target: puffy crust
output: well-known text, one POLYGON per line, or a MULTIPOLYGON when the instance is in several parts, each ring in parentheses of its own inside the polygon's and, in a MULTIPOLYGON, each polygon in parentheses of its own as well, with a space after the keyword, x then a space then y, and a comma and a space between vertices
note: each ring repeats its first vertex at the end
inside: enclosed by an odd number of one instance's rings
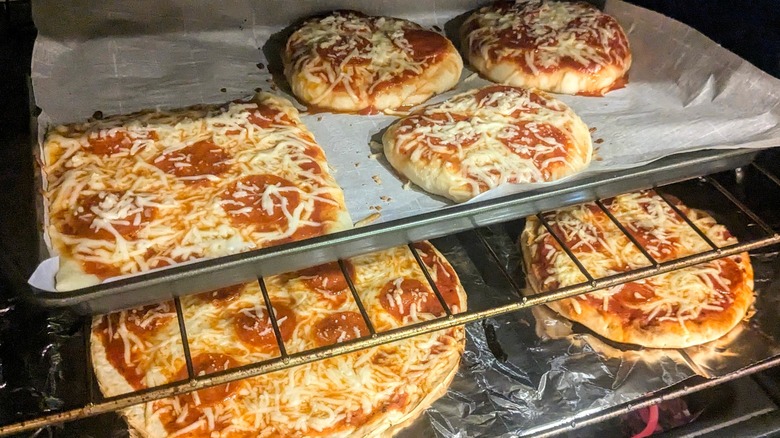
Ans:
MULTIPOLYGON (((342 431, 329 433, 328 436, 341 437, 361 436, 370 437, 389 437, 413 423, 432 403, 445 394, 458 369, 461 355, 465 348, 465 329, 461 326, 430 334, 426 334, 393 343, 412 342, 417 339, 435 336, 445 348, 440 352, 430 356, 432 360, 423 363, 429 367, 422 380, 408 383, 410 394, 420 394, 418 398, 410 400, 403 410, 389 409, 374 416, 367 422, 355 429, 346 428, 342 431)), ((96 317, 93 321, 93 329, 91 334, 90 351, 94 370, 101 390, 105 396, 119 395, 133 390, 132 386, 108 361, 105 348, 96 331, 98 327, 101 317, 96 317)), ((169 435, 153 408, 153 403, 132 406, 119 412, 125 418, 133 435, 148 438, 165 437, 169 435)), ((446 268, 455 275, 455 289, 460 305, 458 312, 466 311, 467 296, 457 275, 440 252, 429 243, 423 242, 424 251, 436 255, 446 268)), ((303 368, 313 366, 316 362, 247 380, 267 378, 279 381, 287 381, 292 373, 303 368)), ((328 359, 333 367, 340 358, 355 357, 365 354, 371 354, 370 350, 363 350, 345 355, 328 359)), ((168 328, 177 326, 174 318, 168 328)), ((406 359, 398 357, 399 362, 406 359)))
MULTIPOLYGON (((506 2, 499 2, 482 8, 472 14, 461 27, 461 46, 470 64, 489 80, 507 85, 531 87, 555 93, 592 95, 599 96, 624 85, 632 62, 628 39, 620 25, 611 17, 584 3, 567 3, 557 4, 547 1, 533 1, 514 6, 506 2), (575 39, 580 47, 590 44, 581 36, 593 28, 600 37, 596 53, 569 55, 563 48, 566 40, 575 39), (505 27, 529 25, 550 30, 535 41, 517 41, 518 38, 528 38, 528 34, 520 36, 505 27), (554 29, 548 22, 559 20, 567 24, 577 20, 583 24, 575 33, 565 26, 554 29), (550 52, 550 39, 556 39, 555 52, 550 52), (540 60, 542 53, 550 53, 550 59, 540 60), (588 65, 576 64, 586 57, 588 65), (545 45, 545 50, 539 50, 539 45, 545 45), (540 17, 535 21, 526 17, 540 17), (608 36, 607 28, 614 34, 608 36), (572 60, 579 58, 572 66, 572 60), (555 67, 541 67, 550 64, 555 67)), ((582 53, 582 48, 573 48, 582 53)))
MULTIPOLYGON (((530 74, 524 71, 518 62, 512 60, 488 61, 478 53, 468 52, 468 61, 473 67, 491 81, 512 86, 536 88, 555 93, 575 95, 579 94, 599 96, 603 95, 615 88, 621 88, 617 84, 624 80, 629 67, 623 68, 612 65, 602 66, 597 73, 586 74, 570 67, 559 68, 553 71, 535 74, 530 74)), ((628 67, 631 63, 630 56, 626 63, 628 67)))
MULTIPOLYGON (((578 172, 587 167, 592 158, 592 141, 588 127, 570 108, 546 94, 527 90, 517 89, 524 93, 533 93, 559 106, 560 110, 556 116, 559 121, 556 126, 564 131, 570 141, 565 150, 565 165, 554 167, 540 176, 538 170, 532 170, 534 165, 509 151, 497 138, 500 128, 494 128, 477 147, 462 146, 464 158, 453 165, 440 157, 425 158, 426 152, 417 153, 424 145, 415 151, 399 138, 407 134, 404 122, 419 113, 430 114, 438 112, 462 115, 470 119, 478 110, 473 104, 462 111, 448 109, 459 106, 455 103, 470 99, 482 90, 473 90, 457 95, 442 103, 430 105, 409 116, 399 119, 384 132, 382 139, 385 156, 393 167, 411 181, 430 193, 443 196, 456 202, 465 202, 481 193, 507 182, 522 183, 554 181, 578 172), (502 172, 500 176, 477 181, 460 165, 474 156, 473 166, 478 173, 496 171, 502 172)), ((543 120, 527 116, 518 122, 534 122, 543 120)), ((486 126, 493 121, 483 117, 486 126)), ((454 121, 449 124, 453 126, 460 122, 454 121)), ((517 103, 516 108, 522 107, 522 103, 517 103)))
MULTIPOLYGON (((600 310, 589 302, 575 297, 551 302, 545 305, 566 318, 584 325, 597 334, 613 341, 638 345, 650 348, 685 348, 715 340, 727 334, 745 318, 755 299, 753 291, 754 275, 748 253, 740 253, 738 263, 742 272, 742 280, 734 293, 734 301, 728 309, 710 318, 685 322, 685 329, 676 321, 658 321, 649 327, 642 327, 637 320, 626 326, 618 316, 600 310), (579 313, 572 302, 576 300, 579 313)), ((536 232, 541 225, 535 216, 526 218, 526 225, 520 239, 520 245, 523 256, 525 271, 532 290, 538 293, 542 290, 539 280, 541 276, 539 268, 532 263, 536 246, 535 242, 538 236, 536 232)))
MULTIPOLYGON (((449 40, 443 39, 446 43, 446 48, 432 61, 427 61, 423 64, 421 72, 397 77, 392 80, 392 85, 384 86, 378 90, 372 90, 373 80, 378 75, 377 66, 370 65, 358 72, 352 71, 336 78, 341 81, 337 82, 315 73, 323 69, 339 70, 339 66, 326 59, 312 48, 303 56, 296 56, 293 49, 295 40, 302 44, 308 44, 302 31, 305 26, 317 26, 320 20, 310 20, 290 36, 282 56, 285 75, 295 96, 307 105, 343 112, 379 111, 417 105, 425 101, 434 95, 449 90, 457 84, 463 68, 463 62, 457 50, 449 40), (349 89, 339 84, 342 80, 350 83, 349 89)), ((418 25, 408 21, 387 17, 385 21, 398 23, 403 27, 421 29, 418 25)), ((389 50, 402 51, 391 44, 389 50)))

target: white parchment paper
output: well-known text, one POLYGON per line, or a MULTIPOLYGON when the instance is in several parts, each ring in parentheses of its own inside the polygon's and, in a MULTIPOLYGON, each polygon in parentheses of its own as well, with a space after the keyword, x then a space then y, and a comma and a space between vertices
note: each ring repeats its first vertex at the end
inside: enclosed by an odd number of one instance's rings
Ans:
MULTIPOLYGON (((468 11, 482 3, 476 0, 419 2, 411 0, 381 1, 241 1, 219 2, 172 0, 161 2, 145 0, 135 2, 82 0, 71 2, 34 2, 34 18, 39 31, 33 54, 32 75, 36 103, 43 111, 39 120, 41 133, 52 124, 82 121, 97 111, 107 114, 125 113, 150 108, 172 108, 204 103, 218 103, 250 95, 257 89, 275 92, 295 101, 282 77, 279 52, 294 22, 313 14, 339 8, 408 18, 443 31, 457 43, 457 29, 468 11)), ((623 2, 608 0, 603 9, 619 21, 629 36, 633 57, 629 85, 604 97, 557 96, 579 114, 594 131, 595 158, 588 171, 577 176, 638 166, 672 154, 708 148, 769 147, 780 145, 780 82, 689 27, 661 15, 623 2)), ((357 221, 379 212, 381 222, 452 206, 450 201, 428 194, 413 186, 405 191, 403 181, 372 144, 397 117, 386 115, 309 114, 302 117, 324 151, 344 194, 350 214, 357 221)), ((461 91, 488 84, 467 67, 456 89, 430 100, 435 103, 461 91)), ((486 199, 529 189, 529 185, 506 185, 477 198, 486 199)))

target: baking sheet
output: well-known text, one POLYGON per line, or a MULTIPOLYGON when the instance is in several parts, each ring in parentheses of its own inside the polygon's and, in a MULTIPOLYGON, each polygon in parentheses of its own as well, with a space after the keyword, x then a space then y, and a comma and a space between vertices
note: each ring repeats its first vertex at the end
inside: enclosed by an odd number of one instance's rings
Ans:
MULTIPOLYGON (((148 108, 169 108, 204 103, 218 103, 247 96, 257 88, 282 94, 294 101, 280 73, 279 51, 290 32, 289 24, 315 13, 340 8, 360 9, 368 13, 399 16, 441 29, 454 40, 465 13, 483 2, 472 0, 420 2, 411 0, 297 2, 294 8, 282 1, 223 1, 217 9, 211 2, 171 0, 161 3, 149 1, 132 2, 83 0, 75 2, 34 2, 34 18, 39 31, 33 54, 32 76, 36 102, 43 111, 38 121, 42 132, 51 124, 80 121, 100 110, 103 114, 125 113, 148 108)), ((628 34, 634 58, 629 85, 602 98, 560 95, 594 130, 595 159, 588 172, 601 172, 637 166, 670 154, 706 148, 769 147, 780 144, 780 81, 766 74, 689 27, 651 11, 617 1, 608 0, 603 9, 617 18, 628 34)), ((379 211, 381 222, 447 207, 451 202, 416 189, 404 190, 404 183, 381 155, 374 158, 371 142, 398 117, 385 115, 306 114, 303 119, 325 151, 339 184, 343 187, 350 215, 357 221, 379 211)), ((441 101, 457 92, 488 84, 466 67, 459 87, 430 101, 441 101)), ((528 185, 508 185, 478 198, 494 197, 528 189, 528 185)))

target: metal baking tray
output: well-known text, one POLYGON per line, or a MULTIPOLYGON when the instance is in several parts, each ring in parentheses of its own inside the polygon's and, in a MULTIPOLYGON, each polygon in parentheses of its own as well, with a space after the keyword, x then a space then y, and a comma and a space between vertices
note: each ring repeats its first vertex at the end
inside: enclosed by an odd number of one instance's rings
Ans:
POLYGON ((22 289, 23 296, 34 304, 49 308, 69 308, 80 314, 97 314, 210 290, 262 277, 305 268, 323 263, 351 257, 407 243, 434 238, 530 215, 542 211, 616 195, 624 192, 656 186, 743 166, 752 162, 760 151, 753 149, 735 149, 731 150, 707 150, 671 156, 641 167, 577 178, 563 183, 497 199, 449 207, 436 211, 314 238, 308 240, 212 259, 208 259, 147 273, 70 292, 51 292, 31 287, 22 289))

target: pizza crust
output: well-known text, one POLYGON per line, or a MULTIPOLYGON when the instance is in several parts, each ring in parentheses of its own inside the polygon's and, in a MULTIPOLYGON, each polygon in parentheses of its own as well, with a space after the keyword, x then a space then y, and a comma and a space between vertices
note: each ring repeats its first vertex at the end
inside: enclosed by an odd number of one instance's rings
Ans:
MULTIPOLYGON (((418 69, 412 74, 403 74, 391 79, 392 84, 388 86, 383 85, 379 90, 374 89, 377 79, 386 65, 380 62, 352 70, 336 65, 319 54, 317 43, 310 35, 315 30, 322 32, 330 32, 351 39, 352 35, 328 27, 332 22, 324 23, 328 18, 346 16, 351 17, 355 20, 372 20, 383 19, 381 26, 383 30, 371 35, 371 40, 387 40, 394 27, 401 29, 422 29, 419 25, 405 20, 386 17, 367 17, 360 13, 339 11, 323 19, 310 19, 290 36, 282 55, 285 75, 294 95, 305 104, 313 107, 343 112, 380 111, 416 105, 455 86, 460 78, 463 66, 462 59, 453 44, 441 36, 446 46, 434 61, 427 61, 418 67, 410 60, 406 60, 408 69, 418 69), (333 75, 318 75, 321 70, 332 71, 333 75), (303 54, 295 52, 306 50, 303 54)), ((380 52, 368 54, 369 59, 389 53, 400 56, 402 50, 387 41, 381 41, 386 44, 380 52)))
MULTIPOLYGON (((587 302, 575 297, 545 303, 548 307, 568 319, 582 324, 597 334, 616 342, 639 345, 650 348, 684 348, 709 342, 724 336, 745 319, 754 302, 754 275, 748 252, 737 255, 743 279, 734 293, 734 300, 728 309, 717 314, 717 318, 711 318, 704 320, 685 320, 685 329, 676 321, 656 321, 653 325, 646 328, 635 322, 629 325, 624 324, 621 319, 615 315, 601 312, 587 302), (572 304, 576 299, 578 304, 572 304)), ((536 216, 526 217, 526 225, 520 237, 520 243, 526 276, 532 291, 538 293, 543 290, 539 280, 541 274, 538 266, 533 265, 534 255, 533 250, 537 237, 536 231, 541 225, 536 216)), ((708 217, 705 212, 697 212, 698 215, 708 217)))
POLYGON ((628 39, 617 21, 592 6, 582 3, 532 1, 515 5, 500 2, 479 9, 466 20, 461 29, 461 46, 470 64, 489 80, 503 84, 536 88, 554 93, 595 95, 600 96, 613 89, 623 87, 632 61, 628 39), (598 41, 589 40, 584 35, 598 35, 598 41), (523 32, 526 25, 530 29, 527 34, 523 32))
MULTIPOLYGON (((546 94, 524 89, 510 89, 503 87, 487 87, 480 90, 472 90, 455 96, 442 103, 431 105, 397 121, 387 129, 382 138, 385 155, 389 162, 397 171, 427 192, 445 197, 456 202, 465 202, 481 193, 508 182, 519 183, 546 182, 560 179, 580 171, 589 165, 592 155, 592 141, 588 127, 569 107, 546 94), (540 170, 536 162, 512 152, 500 139, 502 130, 511 128, 513 123, 542 123, 543 119, 561 130, 569 142, 565 147, 565 165, 554 167, 545 173, 540 170), (406 140, 411 136, 418 135, 404 126, 405 121, 414 119, 419 114, 429 115, 444 114, 457 114, 479 123, 490 126, 489 131, 473 145, 459 145, 456 135, 465 135, 458 127, 464 122, 458 121, 434 125, 443 131, 452 130, 453 146, 458 148, 464 156, 452 159, 434 152, 431 158, 425 156, 435 149, 421 140, 406 140), (512 102, 510 110, 532 105, 525 96, 529 95, 538 96, 557 108, 548 112, 547 118, 536 118, 528 113, 515 120, 506 121, 505 108, 492 114, 481 114, 476 97, 481 91, 496 88, 495 95, 504 94, 505 101, 512 102)), ((542 147, 542 142, 528 146, 533 150, 542 147)), ((473 133, 483 129, 479 126, 474 126, 473 133)), ((420 131, 420 137, 425 135, 422 128, 414 128, 420 131)))

